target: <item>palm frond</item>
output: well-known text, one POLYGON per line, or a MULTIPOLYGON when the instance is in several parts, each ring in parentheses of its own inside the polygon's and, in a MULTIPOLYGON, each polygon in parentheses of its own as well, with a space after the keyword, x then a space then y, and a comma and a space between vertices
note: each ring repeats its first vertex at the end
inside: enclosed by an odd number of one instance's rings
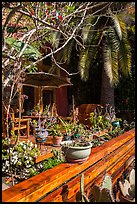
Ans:
MULTIPOLYGON (((73 47, 75 44, 75 42, 73 38, 72 40, 70 40, 66 46, 57 53, 56 54, 54 57, 55 57, 56 63, 61 64, 67 63, 67 65, 70 61, 71 56, 73 47)), ((57 68, 58 70, 58 66, 54 63, 52 63, 52 66, 50 70, 52 72, 56 70, 57 68)))
POLYGON ((117 39, 115 34, 115 30, 110 28, 108 31, 108 33, 105 40, 103 48, 104 60, 104 68, 108 77, 109 77, 110 83, 113 87, 113 85, 117 85, 118 81, 119 81, 118 74, 118 69, 119 71, 118 64, 118 57, 119 47, 119 43, 118 39, 117 39))
POLYGON ((128 76, 128 73, 130 76, 131 72, 131 59, 130 46, 128 42, 127 43, 127 39, 123 39, 120 43, 119 58, 119 65, 122 72, 125 76, 128 76))
POLYGON ((87 44, 87 40, 89 39, 89 34, 90 36, 91 38, 91 34, 90 34, 92 26, 92 22, 93 24, 94 22, 95 17, 94 19, 92 15, 88 15, 90 16, 87 16, 87 18, 85 22, 82 30, 83 42, 87 44))
POLYGON ((89 75, 89 69, 90 69, 92 64, 96 58, 96 56, 98 52, 98 47, 94 47, 95 45, 97 46, 99 42, 101 36, 101 32, 97 31, 99 30, 93 30, 93 28, 96 29, 94 28, 98 25, 96 23, 94 27, 93 25, 94 21, 95 23, 95 17, 93 20, 93 17, 89 17, 87 20, 87 21, 89 24, 84 26, 83 31, 83 38, 85 46, 85 49, 83 49, 80 51, 79 60, 79 68, 81 79, 85 81, 88 79, 89 75), (89 30, 86 30, 87 29, 89 30))
POLYGON ((112 17, 111 18, 114 24, 114 27, 118 36, 121 41, 122 39, 122 31, 119 20, 116 15, 112 15, 112 17))
POLYGON ((79 68, 81 79, 85 81, 88 79, 89 75, 89 70, 91 62, 90 56, 90 52, 88 48, 87 49, 83 50, 85 49, 81 50, 79 58, 79 68))
POLYGON ((120 42, 119 58, 119 63, 122 73, 126 75, 127 77, 128 73, 130 76, 131 72, 131 61, 130 42, 129 44, 128 39, 126 25, 122 20, 119 21, 121 28, 123 34, 122 39, 120 42))
POLYGON ((71 39, 63 49, 62 51, 63 57, 64 62, 68 62, 66 63, 69 64, 71 55, 72 54, 72 50, 75 43, 74 39, 71 39))

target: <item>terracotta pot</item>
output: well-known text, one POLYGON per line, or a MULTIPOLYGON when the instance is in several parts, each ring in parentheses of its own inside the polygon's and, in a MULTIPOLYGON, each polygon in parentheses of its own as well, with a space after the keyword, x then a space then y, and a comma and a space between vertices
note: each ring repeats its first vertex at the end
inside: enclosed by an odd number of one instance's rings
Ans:
POLYGON ((61 140, 62 142, 62 137, 60 136, 53 136, 53 146, 60 146, 61 140))
POLYGON ((39 112, 34 112, 36 111, 32 112, 32 116, 36 116, 38 113, 39 112))

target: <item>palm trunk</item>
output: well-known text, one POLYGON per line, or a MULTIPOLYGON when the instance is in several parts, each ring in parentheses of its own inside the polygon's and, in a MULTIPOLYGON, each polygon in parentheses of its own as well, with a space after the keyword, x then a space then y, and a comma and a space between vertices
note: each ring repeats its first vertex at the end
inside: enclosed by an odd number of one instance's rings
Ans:
POLYGON ((112 104, 110 105, 114 106, 114 87, 111 86, 109 80, 109 79, 103 67, 102 72, 102 78, 101 93, 101 98, 100 100, 102 105, 108 104, 112 104))

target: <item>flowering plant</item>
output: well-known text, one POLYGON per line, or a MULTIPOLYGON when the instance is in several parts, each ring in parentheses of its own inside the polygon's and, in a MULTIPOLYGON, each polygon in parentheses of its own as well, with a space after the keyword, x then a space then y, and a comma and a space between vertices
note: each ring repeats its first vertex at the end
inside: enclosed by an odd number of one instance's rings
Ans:
POLYGON ((23 141, 18 141, 18 143, 14 146, 13 147, 10 145, 6 145, 6 139, 4 139, 2 143, 3 146, 2 151, 2 172, 7 174, 8 176, 11 172, 11 168, 12 170, 12 174, 15 175, 20 175, 21 178, 25 178, 27 172, 27 175, 30 169, 31 171, 31 169, 34 164, 34 159, 38 156, 40 155, 40 151, 36 144, 34 144, 28 140, 27 142, 23 141))
POLYGON ((106 115, 98 115, 93 112, 89 114, 91 115, 90 116, 89 119, 93 129, 95 128, 99 128, 99 129, 103 130, 107 128, 107 129, 111 127, 111 123, 109 119, 104 116, 106 115))
POLYGON ((19 141, 17 145, 13 147, 11 145, 7 145, 7 138, 2 140, 2 146, 3 144, 2 153, 2 175, 5 176, 11 176, 11 172, 16 183, 29 178, 40 173, 57 165, 65 161, 65 159, 63 156, 62 152, 59 150, 52 149, 51 152, 53 153, 53 157, 47 159, 38 163, 38 164, 34 162, 35 157, 39 156, 40 154, 40 150, 38 149, 36 144, 31 144, 33 143, 28 140, 27 142, 23 141, 19 141))

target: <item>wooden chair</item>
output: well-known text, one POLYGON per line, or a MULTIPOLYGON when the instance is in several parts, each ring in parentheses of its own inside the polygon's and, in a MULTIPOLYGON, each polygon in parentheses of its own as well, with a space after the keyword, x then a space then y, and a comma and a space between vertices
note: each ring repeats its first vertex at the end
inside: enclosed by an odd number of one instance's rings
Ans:
POLYGON ((25 130, 25 134, 27 137, 28 139, 30 135, 30 122, 31 118, 21 119, 20 122, 20 128, 19 125, 19 118, 15 118, 15 117, 14 113, 11 113, 12 123, 12 130, 14 134, 15 132, 16 131, 21 130, 25 130))
POLYGON ((91 126, 91 124, 89 120, 89 114, 95 110, 99 105, 100 107, 100 104, 82 104, 77 107, 78 109, 78 118, 79 122, 89 126, 91 126))

